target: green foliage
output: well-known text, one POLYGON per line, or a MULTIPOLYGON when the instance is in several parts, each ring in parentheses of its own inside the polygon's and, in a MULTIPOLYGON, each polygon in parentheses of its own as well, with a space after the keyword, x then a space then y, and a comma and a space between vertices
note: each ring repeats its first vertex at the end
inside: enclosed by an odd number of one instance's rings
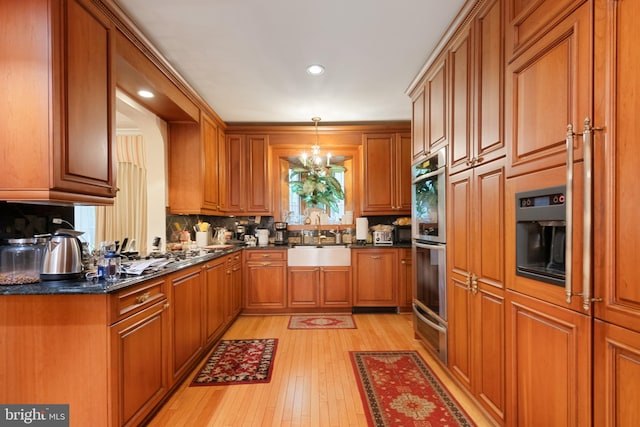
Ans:
POLYGON ((321 205, 328 206, 333 210, 338 211, 337 200, 344 200, 344 193, 338 180, 327 171, 326 173, 318 173, 303 167, 298 167, 293 169, 289 178, 289 184, 293 192, 300 196, 308 206, 316 206, 321 205))

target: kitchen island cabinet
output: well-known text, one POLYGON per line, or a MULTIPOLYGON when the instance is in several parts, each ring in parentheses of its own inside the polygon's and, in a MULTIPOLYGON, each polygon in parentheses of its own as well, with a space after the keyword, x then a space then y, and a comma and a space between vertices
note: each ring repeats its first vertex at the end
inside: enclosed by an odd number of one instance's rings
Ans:
POLYGON ((0 105, 0 133, 4 136, 0 151, 4 168, 0 174, 0 200, 70 203, 111 204, 116 193, 115 176, 114 141, 115 129, 114 28, 105 13, 88 0, 34 1, 7 2, 0 3, 0 24, 4 35, 0 40, 0 79, 4 101, 0 105))

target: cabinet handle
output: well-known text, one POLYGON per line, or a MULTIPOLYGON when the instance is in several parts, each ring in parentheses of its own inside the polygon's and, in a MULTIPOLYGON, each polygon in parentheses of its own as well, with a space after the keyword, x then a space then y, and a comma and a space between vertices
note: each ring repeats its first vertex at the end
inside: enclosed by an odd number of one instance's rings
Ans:
POLYGON ((474 274, 472 274, 471 277, 471 291, 474 295, 477 294, 478 290, 478 285, 477 276, 474 274))
POLYGON ((583 299, 583 310, 589 311, 591 301, 603 301, 599 298, 591 299, 591 276, 592 256, 591 252, 592 242, 592 234, 593 206, 592 202, 593 178, 593 146, 595 138, 592 136, 594 131, 601 131, 603 127, 592 127, 588 116, 584 121, 583 135, 584 139, 583 157, 584 165, 584 205, 583 216, 584 220, 583 227, 583 289, 582 293, 583 299))
POLYGON ((566 181, 565 210, 566 214, 565 223, 565 289, 566 303, 570 305, 572 294, 572 254, 573 250, 572 243, 573 231, 572 233, 573 207, 573 157, 573 141, 574 133, 572 124, 568 124, 566 138, 566 181))
POLYGON ((170 303, 168 302, 166 302, 163 306, 164 309, 168 309, 170 307, 170 303))
POLYGON ((272 264, 269 262, 262 262, 261 265, 264 266, 268 266, 272 264))
POLYGON ((262 254, 262 257, 265 258, 269 258, 272 256, 269 254, 262 254))
POLYGON ((150 298, 150 293, 148 292, 143 293, 143 294, 136 297, 136 302, 140 304, 144 303, 146 301, 150 298))
POLYGON ((381 256, 371 256, 371 259, 376 260, 381 259, 381 256))
POLYGON ((406 264, 406 260, 401 260, 401 264, 406 264))
POLYGON ((470 291, 471 279, 472 273, 470 272, 468 272, 466 276, 466 279, 464 283, 466 286, 468 291, 469 289, 470 291))
POLYGON ((475 164, 480 163, 484 161, 484 158, 482 157, 477 157, 479 158, 475 158, 475 163, 477 163, 475 164))

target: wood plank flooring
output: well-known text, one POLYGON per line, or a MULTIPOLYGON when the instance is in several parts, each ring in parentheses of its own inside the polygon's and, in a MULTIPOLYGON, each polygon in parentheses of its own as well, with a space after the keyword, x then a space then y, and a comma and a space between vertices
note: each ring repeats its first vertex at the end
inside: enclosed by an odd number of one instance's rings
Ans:
POLYGON ((248 426, 367 426, 366 417, 349 357, 350 351, 417 350, 479 427, 492 424, 458 386, 451 381, 443 369, 413 336, 411 315, 407 314, 354 314, 357 329, 309 330, 288 330, 289 316, 240 316, 225 334, 224 339, 279 338, 271 382, 264 384, 188 387, 200 366, 190 375, 150 422, 148 426, 248 426))

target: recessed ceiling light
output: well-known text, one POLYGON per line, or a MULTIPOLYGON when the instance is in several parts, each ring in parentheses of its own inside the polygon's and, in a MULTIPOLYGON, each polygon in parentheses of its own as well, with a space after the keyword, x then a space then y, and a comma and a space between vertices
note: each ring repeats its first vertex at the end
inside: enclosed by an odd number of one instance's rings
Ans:
POLYGON ((154 96, 154 95, 151 91, 145 90, 139 90, 138 93, 138 95, 144 98, 153 98, 154 96))
POLYGON ((314 76, 320 75, 324 73, 325 69, 322 65, 316 64, 314 64, 307 67, 307 73, 314 76))

